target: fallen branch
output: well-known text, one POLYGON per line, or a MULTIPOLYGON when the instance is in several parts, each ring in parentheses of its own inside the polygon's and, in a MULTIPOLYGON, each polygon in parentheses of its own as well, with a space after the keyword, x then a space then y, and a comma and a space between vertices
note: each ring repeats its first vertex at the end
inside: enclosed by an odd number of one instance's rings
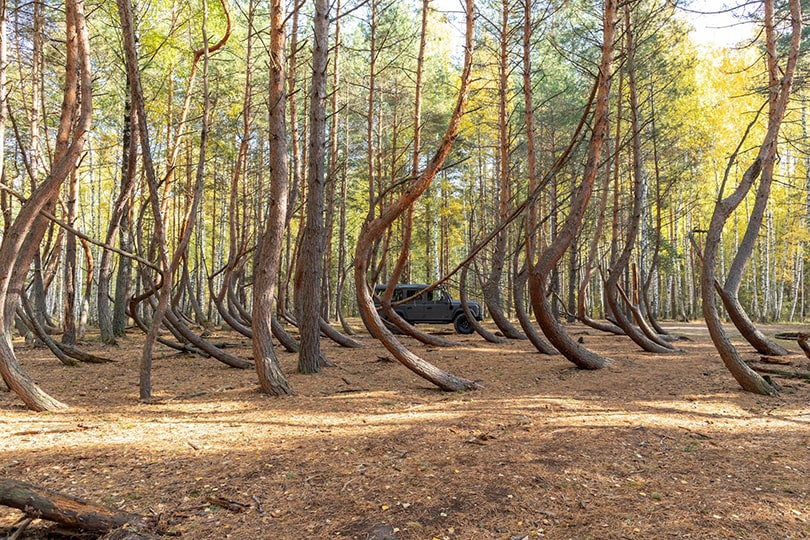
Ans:
POLYGON ((810 371, 788 370, 762 366, 760 365, 753 365, 749 363, 750 368, 759 373, 776 375, 784 377, 810 380, 810 371))
POLYGON ((759 360, 764 363, 769 364, 788 365, 792 364, 792 359, 788 357, 761 355, 759 360))
POLYGON ((237 513, 242 512, 247 510, 251 507, 248 505, 216 496, 206 496, 206 501, 211 504, 218 506, 229 511, 237 513))
POLYGON ((0 478, 0 505, 15 508, 23 512, 27 517, 42 519, 55 522, 68 527, 103 533, 127 526, 139 529, 151 529, 152 527, 144 516, 122 512, 40 486, 5 478, 0 478))

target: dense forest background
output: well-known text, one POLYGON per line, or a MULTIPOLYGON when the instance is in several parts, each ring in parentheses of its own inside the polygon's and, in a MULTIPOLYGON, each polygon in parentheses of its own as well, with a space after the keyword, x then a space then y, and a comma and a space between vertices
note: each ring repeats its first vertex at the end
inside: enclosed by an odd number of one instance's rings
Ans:
MULTIPOLYGON (((523 333, 509 322, 546 299, 556 320, 614 319, 620 310, 651 321, 702 319, 701 264, 717 201, 746 179, 749 165, 767 145, 772 166, 767 189, 748 189, 729 213, 716 244, 718 280, 732 272, 759 199, 766 201, 749 260, 743 262, 737 297, 753 321, 804 321, 809 310, 810 171, 803 64, 789 68, 800 15, 798 2, 759 2, 734 13, 754 22, 735 48, 694 44, 684 6, 672 1, 640 0, 624 3, 483 1, 469 6, 424 1, 302 2, 294 5, 248 0, 212 2, 1 1, 0 136, 2 143, 2 242, 30 254, 2 260, 6 281, 24 283, 21 299, 3 289, 4 329, 44 340, 53 334, 70 361, 77 339, 96 326, 110 344, 136 324, 154 340, 165 315, 176 346, 213 355, 242 368, 241 360, 204 348, 205 329, 225 324, 259 341, 255 319, 261 257, 277 248, 278 271, 271 274, 274 322, 301 327, 302 371, 328 364, 303 330, 309 327, 352 345, 350 318, 362 314, 361 288, 390 282, 445 282, 454 294, 481 299, 507 338, 523 333), (573 222, 587 176, 592 185, 575 233, 543 277, 534 258, 573 222), (25 201, 41 200, 46 216, 17 231, 25 201), (376 237, 368 228, 418 189, 421 196, 406 202, 376 237), (39 196, 68 152, 72 165, 48 196, 39 196), (784 119, 775 120, 779 85, 786 89, 784 119), (620 290, 628 308, 610 306, 611 289, 620 290), (92 94, 92 127, 80 130, 92 94), (285 209, 280 229, 271 226, 281 200, 285 209), (596 152, 592 132, 605 136, 596 152)), ((142 365, 142 396, 148 396, 149 344, 142 365)), ((9 344, 4 378, 10 387, 16 375, 9 344)), ((282 344, 289 332, 273 327, 282 344)))

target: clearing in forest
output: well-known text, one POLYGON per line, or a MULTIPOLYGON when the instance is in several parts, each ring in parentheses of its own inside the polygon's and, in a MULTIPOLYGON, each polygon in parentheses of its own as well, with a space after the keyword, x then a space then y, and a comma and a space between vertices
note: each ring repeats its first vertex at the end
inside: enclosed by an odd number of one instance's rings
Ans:
MULTIPOLYGON (((466 393, 440 393, 397 363, 366 334, 363 349, 343 349, 324 342, 324 352, 338 365, 313 376, 295 375, 296 355, 280 352, 280 361, 297 395, 279 399, 258 394, 254 371, 228 368, 211 360, 160 350, 153 367, 154 402, 138 402, 139 337, 123 341, 117 349, 87 345, 117 359, 116 363, 69 368, 60 364, 44 350, 15 345, 25 368, 48 392, 72 405, 67 412, 35 414, 26 410, 11 392, 0 392, 0 475, 34 483, 133 513, 160 517, 162 527, 189 539, 330 538, 382 539, 609 538, 810 539, 810 505, 807 480, 810 466, 810 385, 806 380, 778 378, 782 395, 774 399, 742 392, 724 368, 701 324, 676 324, 666 328, 690 339, 677 342, 684 352, 668 355, 641 354, 630 340, 571 327, 591 348, 612 357, 613 365, 598 371, 579 371, 561 357, 539 355, 523 340, 493 346, 473 337, 460 337, 461 348, 428 348, 406 341, 415 351, 452 372, 481 382, 483 389, 466 393)), ((222 332, 211 338, 241 355, 250 355, 250 343, 234 334, 222 332)), ((19 538, 57 538, 49 523, 34 521, 19 538)), ((11 534, 21 512, 0 506, 0 536, 11 534)), ((809 371, 808 361, 793 343, 787 343, 795 353, 786 369, 809 371)), ((754 352, 744 352, 748 360, 758 360, 754 352)), ((765 329, 771 335, 785 326, 765 329)))

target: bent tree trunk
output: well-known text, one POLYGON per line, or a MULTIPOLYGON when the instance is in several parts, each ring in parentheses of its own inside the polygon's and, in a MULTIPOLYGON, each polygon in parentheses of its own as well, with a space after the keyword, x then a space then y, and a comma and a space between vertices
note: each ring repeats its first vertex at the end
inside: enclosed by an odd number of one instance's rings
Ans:
MULTIPOLYGON (((787 350, 765 336, 753 323, 739 301, 738 294, 744 270, 752 254, 762 223, 769 198, 775 160, 775 154, 765 161, 751 214, 743 237, 738 247, 725 282, 718 292, 732 322, 742 335, 761 355, 782 356, 788 354, 787 350)), ((768 54, 769 78, 769 116, 774 114, 779 87, 777 61, 774 54, 768 54)))
POLYGON ((11 330, 24 279, 33 257, 21 256, 24 243, 31 242, 38 246, 44 234, 45 227, 34 227, 38 219, 44 219, 38 214, 49 202, 55 199, 64 181, 75 168, 85 143, 91 122, 92 102, 92 81, 89 42, 82 0, 68 0, 65 4, 66 30, 67 36, 65 62, 66 68, 62 112, 57 135, 57 144, 52 168, 49 174, 21 208, 16 218, 4 235, 0 247, 0 261, 15 261, 10 271, 0 272, 0 367, 0 373, 8 387, 18 395, 30 409, 37 411, 51 410, 66 407, 37 386, 22 369, 16 358, 11 341, 11 330), (78 104, 78 118, 74 115, 78 104), (43 234, 30 234, 33 230, 43 234))
POLYGON ((463 312, 469 323, 476 332, 487 341, 491 343, 508 343, 507 339, 499 336, 491 332, 485 328, 475 318, 469 307, 466 292, 468 265, 464 265, 461 271, 459 289, 459 298, 463 312))
MULTIPOLYGON (((730 285, 731 276, 729 276, 724 286, 717 291, 730 319, 743 337, 753 346, 758 353, 771 356, 783 356, 789 354, 788 350, 767 337, 752 321, 739 300, 738 296, 739 284, 735 285, 730 285)), ((739 248, 742 249, 742 243, 739 248)))
MULTIPOLYGON (((715 293, 715 265, 724 225, 731 214, 739 205, 745 197, 767 161, 774 158, 779 130, 789 101, 800 47, 802 23, 800 0, 790 0, 792 36, 784 74, 777 90, 773 87, 777 84, 776 69, 776 44, 773 13, 774 9, 774 0, 765 0, 765 25, 769 63, 769 71, 771 75, 771 92, 779 92, 769 112, 767 131, 753 163, 748 167, 734 192, 723 199, 722 186, 712 216, 706 238, 700 284, 703 303, 703 312, 710 335, 725 365, 744 390, 765 395, 773 395, 778 392, 771 384, 745 364, 723 329, 717 309, 715 293)), ((737 152, 730 159, 723 182, 724 186, 737 152)))
MULTIPOLYGON (((589 315, 586 304, 587 292, 596 264, 599 243, 604 225, 610 181, 611 159, 607 161, 598 209, 596 213, 596 222, 587 258, 585 262, 579 287, 577 301, 577 319, 588 326, 597 330, 618 335, 625 335, 624 331, 618 326, 610 322, 595 320, 589 315)), ((608 154, 611 152, 608 147, 608 154)), ((622 86, 620 82, 620 91, 622 86)))
POLYGON ((518 320, 528 339, 540 354, 553 355, 558 353, 543 337, 533 323, 528 313, 524 304, 525 300, 525 290, 528 279, 528 270, 525 266, 521 271, 516 274, 513 281, 513 292, 515 300, 515 309, 518 320))
MULTIPOLYGON (((551 306, 545 293, 547 289, 550 277, 560 259, 569 247, 579 230, 593 190, 594 183, 599 166, 603 144, 607 134, 608 118, 614 51, 614 42, 617 18, 617 0, 606 0, 604 4, 603 38, 602 53, 596 84, 596 92, 592 133, 588 148, 588 156, 581 183, 572 202, 568 217, 555 238, 542 252, 537 263, 529 261, 529 282, 532 305, 539 325, 552 345, 571 362, 583 369, 599 369, 609 364, 610 360, 581 346, 569 336, 552 312, 551 306)), ((527 234, 536 234, 534 230, 527 234)))
MULTIPOLYGON (((500 43, 498 58, 498 140, 499 165, 498 170, 498 188, 495 192, 499 221, 503 222, 508 218, 511 195, 510 156, 510 133, 508 125, 508 93, 510 89, 509 74, 511 70, 509 55, 509 35, 510 0, 503 0, 502 5, 500 25, 498 35, 500 43)), ((510 322, 505 314, 501 283, 506 257, 508 232, 505 228, 497 235, 490 263, 489 274, 482 288, 483 298, 492 320, 505 337, 512 339, 526 339, 524 335, 510 322)), ((482 334, 487 340, 492 341, 486 334, 482 334)))
POLYGON ((401 363, 414 372, 444 390, 453 391, 467 390, 478 388, 475 382, 455 376, 436 367, 414 354, 401 344, 385 326, 375 308, 367 282, 367 273, 371 263, 375 244, 393 222, 408 209, 419 196, 427 189, 444 162, 457 136, 462 117, 465 112, 471 79, 474 19, 474 0, 466 0, 466 31, 464 64, 458 98, 448 127, 435 154, 422 172, 408 187, 403 195, 389 206, 381 210, 380 215, 375 219, 371 213, 363 225, 357 241, 354 268, 356 292, 361 313, 372 334, 377 337, 382 343, 401 363))
MULTIPOLYGON (((533 1, 523 0, 522 69, 526 133, 529 191, 532 197, 537 193, 539 185, 537 165, 537 155, 534 122, 531 55, 534 25, 532 16, 533 1)), ((524 306, 525 296, 525 286, 529 278, 528 263, 518 272, 518 255, 516 251, 513 266, 515 275, 513 281, 513 295, 516 314, 525 335, 541 354, 556 354, 557 352, 540 334, 531 320, 524 306)), ((534 260, 537 249, 538 210, 536 204, 532 204, 531 199, 527 199, 525 252, 527 261, 534 260)))
MULTIPOLYGON (((414 206, 410 205, 406 212, 402 226, 401 251, 388 279, 388 284, 380 300, 381 307, 388 321, 403 333, 428 345, 446 347, 458 345, 456 341, 432 335, 417 328, 401 317, 393 308, 391 303, 395 286, 399 280, 409 260, 414 218, 414 206)), ((429 9, 429 0, 422 0, 422 10, 419 51, 417 59, 416 80, 414 91, 414 122, 413 149, 411 165, 411 176, 415 178, 418 174, 420 161, 422 120, 421 119, 422 93, 423 67, 429 9)))
POLYGON ((630 110, 632 138, 632 169, 634 186, 632 210, 627 222, 625 244, 619 256, 612 264, 605 285, 607 301, 618 325, 631 339, 645 351, 656 353, 672 352, 672 347, 649 338, 645 333, 636 327, 619 304, 619 279, 626 272, 638 234, 642 211, 642 193, 645 180, 641 162, 641 147, 638 99, 636 90, 635 63, 635 49, 629 4, 624 5, 625 20, 625 31, 630 110))

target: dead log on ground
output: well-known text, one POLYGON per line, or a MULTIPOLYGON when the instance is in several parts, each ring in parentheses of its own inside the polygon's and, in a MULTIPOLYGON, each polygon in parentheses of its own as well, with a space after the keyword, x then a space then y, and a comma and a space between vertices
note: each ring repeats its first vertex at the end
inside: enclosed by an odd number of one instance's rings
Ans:
POLYGON ((0 505, 18 509, 31 518, 37 518, 55 522, 68 527, 103 533, 127 526, 138 529, 151 529, 147 519, 139 515, 122 512, 40 486, 0 477, 0 505))
POLYGON ((760 361, 767 364, 786 365, 791 365, 793 361, 790 357, 771 356, 764 355, 760 356, 760 361))
POLYGON ((792 370, 781 369, 753 364, 748 363, 749 367, 760 374, 770 374, 788 378, 810 380, 810 371, 792 370))
POLYGON ((776 333, 774 337, 777 339, 788 340, 795 340, 799 337, 797 332, 778 332, 780 333, 776 333))

